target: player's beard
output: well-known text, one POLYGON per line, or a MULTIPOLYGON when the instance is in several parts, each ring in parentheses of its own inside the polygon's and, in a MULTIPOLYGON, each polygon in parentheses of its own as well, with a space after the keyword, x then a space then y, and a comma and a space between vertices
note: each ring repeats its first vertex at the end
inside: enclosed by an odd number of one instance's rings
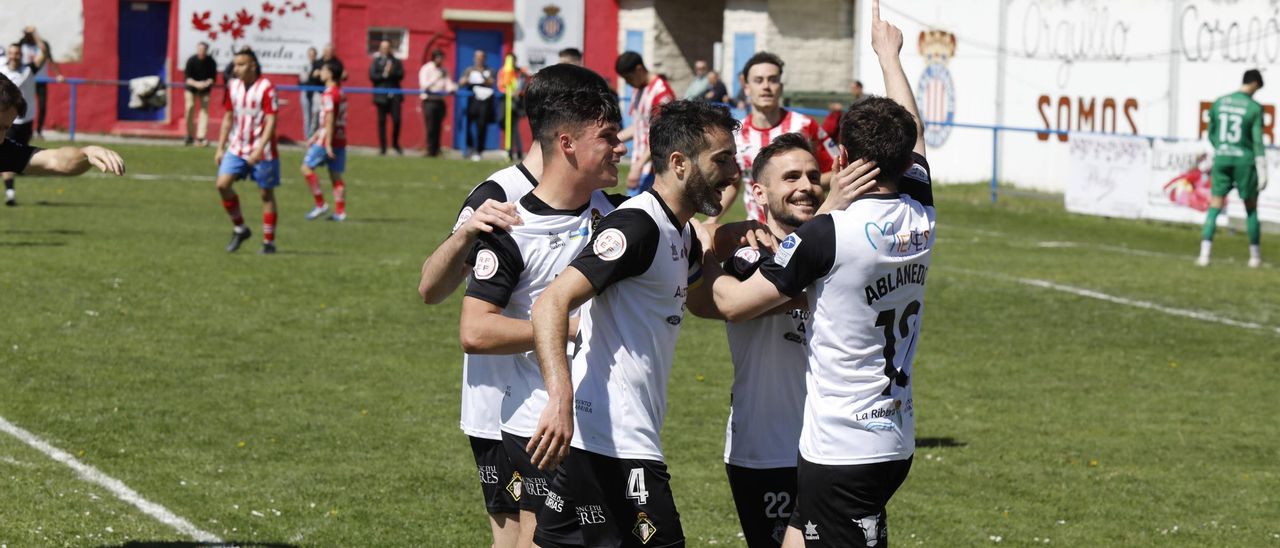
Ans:
MULTIPOLYGON (((785 196, 776 201, 770 201, 768 204, 768 215, 780 224, 793 228, 797 228, 810 219, 802 219, 791 212, 788 206, 791 197, 785 196)), ((821 201, 820 197, 809 192, 799 192, 793 196, 798 199, 800 194, 808 196, 812 200, 815 211, 821 201)))
POLYGON ((720 215, 722 208, 720 201, 721 195, 717 188, 722 181, 713 182, 695 167, 685 185, 685 195, 692 203, 696 212, 711 216, 720 215))

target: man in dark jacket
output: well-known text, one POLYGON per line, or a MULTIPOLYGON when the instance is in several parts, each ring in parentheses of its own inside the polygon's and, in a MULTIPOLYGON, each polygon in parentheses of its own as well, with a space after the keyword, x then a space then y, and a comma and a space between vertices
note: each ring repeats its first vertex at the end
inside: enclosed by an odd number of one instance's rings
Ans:
POLYGON ((387 150, 386 135, 386 117, 390 115, 392 122, 392 145, 397 154, 403 154, 399 141, 401 122, 401 104, 404 97, 398 92, 404 75, 402 63, 392 54, 390 42, 385 40, 380 43, 378 52, 370 66, 370 79, 374 88, 384 88, 397 91, 386 93, 374 93, 374 102, 377 112, 378 135, 381 154, 385 155, 387 150))
POLYGON ((184 98, 185 102, 186 136, 185 144, 190 145, 198 140, 199 146, 207 146, 207 138, 208 107, 212 88, 215 83, 218 71, 214 59, 208 55, 208 43, 200 42, 196 48, 196 53, 187 60, 184 71, 185 81, 184 98))

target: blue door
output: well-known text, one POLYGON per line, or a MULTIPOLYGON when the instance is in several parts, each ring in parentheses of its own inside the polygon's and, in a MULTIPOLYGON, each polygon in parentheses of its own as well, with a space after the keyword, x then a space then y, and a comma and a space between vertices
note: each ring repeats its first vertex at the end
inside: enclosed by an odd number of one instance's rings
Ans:
MULTIPOLYGON (((118 54, 119 64, 119 79, 123 81, 142 76, 160 76, 162 81, 167 81, 166 64, 167 59, 170 4, 165 2, 122 0, 120 6, 118 54)), ((165 109, 147 110, 129 108, 129 89, 123 85, 118 92, 118 120, 156 121, 165 119, 165 109)))
POLYGON ((753 33, 734 33, 734 56, 732 70, 732 74, 728 76, 727 80, 730 84, 728 87, 731 95, 736 96, 738 89, 740 86, 739 76, 746 63, 756 52, 756 35, 753 33))
MULTIPOLYGON (((502 49, 504 40, 502 31, 480 30, 457 30, 456 35, 457 41, 455 66, 456 70, 455 78, 460 86, 466 83, 461 81, 461 74, 474 63, 474 51, 481 50, 486 51, 486 64, 493 72, 495 80, 503 62, 502 49)), ((466 152, 467 122, 466 111, 469 95, 467 100, 454 100, 454 149, 466 152)), ((501 129, 497 122, 497 110, 500 101, 494 99, 495 111, 485 141, 485 150, 501 149, 501 129)))

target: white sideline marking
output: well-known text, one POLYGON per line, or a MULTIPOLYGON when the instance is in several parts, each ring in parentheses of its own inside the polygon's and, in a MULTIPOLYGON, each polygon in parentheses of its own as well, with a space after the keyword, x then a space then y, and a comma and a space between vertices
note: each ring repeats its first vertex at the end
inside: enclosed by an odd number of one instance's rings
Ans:
POLYGON ((0 430, 9 434, 43 453, 50 458, 71 468, 84 480, 98 485, 108 490, 119 499, 136 507, 144 513, 199 542, 222 544, 223 540, 216 536, 200 529, 188 521, 165 508, 144 498, 119 480, 108 476, 92 466, 82 463, 70 454, 51 445, 32 433, 0 417, 0 430))
POLYGON ((1205 311, 1170 307, 1150 302, 1111 295, 1097 291, 1060 284, 1040 279, 1006 276, 960 268, 947 268, 965 274, 995 278, 1040 288, 1049 289, 1098 300, 1160 312, 1166 314, 1246 329, 1268 331, 1280 334, 1280 328, 1252 322, 1247 322, 1224 317, 1205 311))

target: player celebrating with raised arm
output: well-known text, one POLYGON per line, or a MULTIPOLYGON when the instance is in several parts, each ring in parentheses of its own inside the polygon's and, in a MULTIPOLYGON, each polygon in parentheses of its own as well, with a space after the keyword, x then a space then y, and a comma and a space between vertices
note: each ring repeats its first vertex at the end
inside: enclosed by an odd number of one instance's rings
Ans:
POLYGON ((1215 100, 1209 111, 1208 137, 1214 151, 1210 205, 1203 227, 1200 254, 1195 264, 1208 267, 1217 219, 1229 191, 1234 187, 1245 206, 1247 217, 1246 222, 1250 256, 1247 266, 1254 268, 1261 266, 1260 239, 1260 225, 1257 212, 1258 194, 1267 187, 1268 177, 1262 133, 1263 118, 1262 107, 1252 98, 1263 85, 1262 75, 1258 70, 1252 69, 1245 72, 1240 90, 1215 100))
MULTIPOLYGON (((573 79, 582 82, 572 92, 548 97, 538 112, 544 164, 544 181, 516 203, 523 224, 481 235, 473 269, 463 302, 459 335, 468 354, 506 354, 492 357, 506 360, 507 380, 501 404, 501 432, 504 452, 516 469, 516 479, 506 486, 520 503, 520 546, 532 546, 536 517, 546 496, 547 476, 532 463, 526 448, 547 400, 539 366, 532 351, 534 347, 533 332, 529 318, 532 304, 549 283, 584 249, 596 224, 626 197, 606 194, 600 190, 618 184, 617 163, 627 151, 617 136, 622 118, 615 97, 603 78, 588 69, 561 63, 541 70, 538 77, 573 79)), ((576 331, 577 319, 573 319, 569 331, 576 331)))
POLYGON ((783 240, 775 257, 743 283, 721 274, 713 260, 704 263, 717 305, 730 320, 750 319, 805 291, 812 316, 807 338, 807 388, 798 467, 798 507, 792 514, 785 546, 882 546, 888 544, 886 504, 907 476, 914 450, 913 362, 920 333, 925 284, 934 242, 935 214, 920 122, 911 90, 898 57, 903 41, 900 30, 879 18, 879 1, 872 6, 872 45, 879 58, 890 99, 871 98, 851 106, 841 123, 841 155, 873 161, 881 171, 876 190, 857 199, 845 210, 819 215, 783 240))
POLYGON ((751 112, 741 122, 741 129, 734 135, 737 148, 737 160, 742 172, 741 180, 725 191, 722 201, 722 209, 727 211, 732 205, 739 188, 746 188, 743 199, 748 219, 765 223, 765 210, 756 200, 751 188, 752 165, 757 154, 774 139, 783 134, 797 132, 809 139, 823 174, 822 181, 824 186, 828 183, 838 151, 834 142, 815 120, 803 114, 784 108, 782 75, 784 63, 777 55, 767 52, 757 52, 746 62, 740 76, 740 83, 744 88, 752 106, 751 112))
POLYGON ((701 249, 690 221, 695 214, 719 214, 721 192, 736 174, 731 133, 737 126, 726 108, 702 102, 678 101, 666 105, 652 120, 650 139, 656 181, 652 189, 629 200, 603 219, 588 246, 541 295, 533 307, 534 336, 548 399, 530 443, 532 461, 545 471, 561 465, 552 479, 534 538, 539 546, 674 546, 685 541, 659 439, 666 408, 667 382, 690 288, 701 281, 701 249), (571 369, 566 351, 568 315, 590 299, 591 305, 581 318, 571 369))
POLYGON ((246 46, 235 54, 233 62, 233 78, 229 80, 224 98, 225 115, 222 122, 218 148, 215 154, 215 162, 218 167, 217 187, 224 207, 235 228, 226 251, 235 252, 251 235, 242 215, 239 199, 232 186, 235 181, 250 176, 258 185, 263 205, 263 255, 277 252, 274 240, 277 221, 277 204, 273 190, 281 183, 275 130, 278 109, 276 88, 273 83, 263 76, 255 53, 246 46))
POLYGON ((330 219, 334 221, 344 221, 346 217, 345 186, 342 177, 345 170, 346 150, 346 118, 347 104, 345 95, 341 89, 342 67, 336 63, 324 61, 319 72, 326 88, 321 95, 321 119, 319 127, 311 138, 309 147, 301 168, 301 172, 314 197, 315 206, 306 216, 306 220, 312 220, 326 213, 329 208, 325 201, 315 170, 318 166, 327 165, 333 188, 334 212, 330 219))

